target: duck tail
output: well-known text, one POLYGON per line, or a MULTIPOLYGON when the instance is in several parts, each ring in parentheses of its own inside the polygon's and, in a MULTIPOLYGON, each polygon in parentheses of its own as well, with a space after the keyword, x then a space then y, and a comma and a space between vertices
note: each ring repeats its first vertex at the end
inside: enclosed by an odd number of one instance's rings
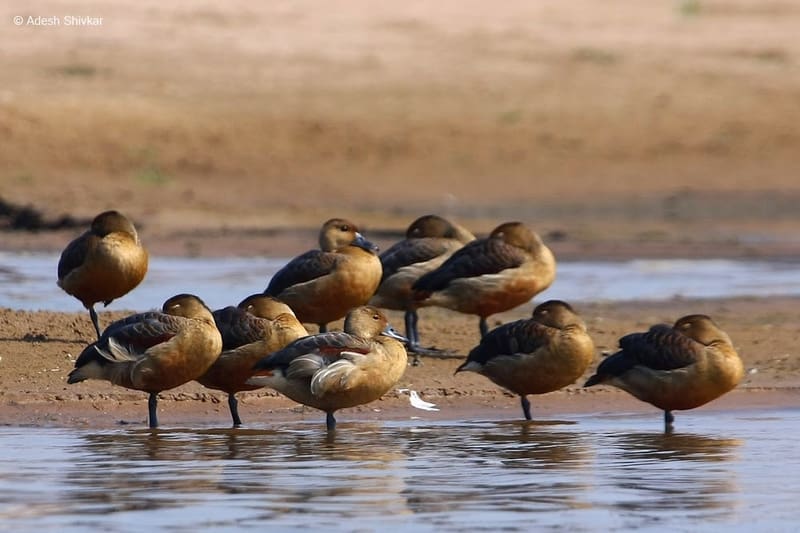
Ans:
POLYGON ((591 387, 591 386, 599 384, 605 381, 605 377, 598 374, 594 374, 584 383, 583 387, 591 387))
POLYGON ((470 361, 468 360, 462 364, 455 370, 454 375, 460 372, 474 372, 479 373, 483 365, 475 361, 470 361))

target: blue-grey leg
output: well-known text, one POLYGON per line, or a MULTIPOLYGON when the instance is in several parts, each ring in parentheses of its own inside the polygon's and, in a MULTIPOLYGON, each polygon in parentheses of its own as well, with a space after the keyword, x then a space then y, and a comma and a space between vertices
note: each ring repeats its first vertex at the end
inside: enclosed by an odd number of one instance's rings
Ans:
POLYGON ((96 312, 93 306, 89 307, 90 316, 91 320, 96 331, 98 340, 100 339, 101 335, 101 331, 99 326, 98 317, 96 312))
POLYGON ((665 432, 671 432, 673 429, 674 415, 670 412, 672 411, 665 410, 664 412, 664 416, 665 432))
POLYGON ((238 411, 238 402, 235 396, 235 393, 228 393, 228 403, 233 422, 234 428, 243 424, 239 416, 238 411))
POLYGON ((328 412, 326 415, 326 421, 327 431, 331 431, 335 430, 336 425, 336 421, 334 416, 332 412, 328 412))
POLYGON ((524 416, 526 420, 532 420, 531 414, 530 410, 531 406, 530 402, 525 395, 520 395, 520 401, 524 416))
POLYGON ((158 400, 156 392, 150 392, 148 401, 149 419, 149 428, 158 428, 157 409, 157 402, 158 400))
POLYGON ((485 317, 481 317, 480 319, 479 326, 481 337, 481 338, 485 337, 488 332, 488 325, 487 321, 485 317))

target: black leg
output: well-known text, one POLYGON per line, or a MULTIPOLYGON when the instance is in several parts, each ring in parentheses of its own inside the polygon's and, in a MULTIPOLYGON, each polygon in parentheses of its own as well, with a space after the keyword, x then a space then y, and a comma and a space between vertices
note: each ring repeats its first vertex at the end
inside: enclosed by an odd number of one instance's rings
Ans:
POLYGON ((417 328, 418 316, 416 310, 406 310, 404 316, 406 335, 411 345, 415 345, 418 344, 418 333, 417 328))
POLYGON ((406 336, 408 340, 408 350, 414 354, 412 366, 419 366, 421 363, 418 351, 419 347, 418 342, 418 333, 416 328, 418 317, 415 310, 406 310, 404 316, 406 336))
POLYGON ((670 433, 673 429, 674 416, 671 412, 671 411, 665 410, 664 412, 664 416, 665 432, 670 433))
POLYGON ((96 331, 98 340, 100 339, 101 335, 101 331, 99 326, 98 317, 93 305, 88 308, 89 310, 91 319, 93 324, 96 331))
POLYGON ((228 403, 233 422, 233 427, 241 426, 242 422, 239 416, 238 411, 238 402, 235 396, 235 393, 228 393, 228 403))
POLYGON ((326 333, 327 331, 327 324, 319 324, 319 333, 326 333))
POLYGON ((485 317, 481 317, 480 319, 479 326, 481 337, 481 338, 485 337, 488 332, 488 326, 487 321, 485 317))
POLYGON ((336 421, 334 417, 333 412, 328 412, 326 415, 326 421, 327 431, 331 431, 335 430, 336 426, 336 421))
POLYGON ((157 403, 158 399, 157 397, 157 393, 151 392, 149 396, 148 404, 149 412, 149 428, 158 428, 157 409, 157 403))
POLYGON ((530 409, 531 405, 529 401, 525 395, 521 395, 520 397, 522 410, 526 420, 532 420, 530 409))

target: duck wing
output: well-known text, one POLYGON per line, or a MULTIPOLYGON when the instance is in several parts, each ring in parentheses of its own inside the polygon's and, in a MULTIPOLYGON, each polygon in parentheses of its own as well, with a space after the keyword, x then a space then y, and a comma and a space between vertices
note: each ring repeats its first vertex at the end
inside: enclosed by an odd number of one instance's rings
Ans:
POLYGON ((296 377, 307 376, 312 374, 320 368, 342 358, 357 358, 370 352, 372 348, 370 342, 362 338, 340 331, 335 331, 304 337, 294 341, 282 349, 275 352, 257 362, 253 370, 263 370, 282 369, 292 374, 296 377), (310 356, 299 362, 296 361, 305 356, 310 356))
POLYGON ((79 368, 92 361, 104 364, 139 359, 149 348, 168 341, 178 334, 186 318, 153 311, 130 316, 111 324, 103 333, 100 339, 83 350, 76 361, 75 368, 79 368))
POLYGON ((234 349, 263 339, 266 334, 263 320, 237 307, 231 306, 213 312, 215 323, 222 337, 223 343, 223 351, 234 349))
POLYGON ((90 247, 90 241, 96 240, 90 232, 87 232, 69 243, 62 253, 59 260, 58 267, 58 279, 61 280, 74 270, 82 265, 89 253, 90 247))
POLYGON ((695 363, 702 356, 703 346, 664 323, 653 326, 646 332, 633 333, 622 337, 619 342, 620 351, 604 359, 600 364, 594 376, 590 377, 585 386, 589 386, 623 374, 637 366, 641 366, 654 370, 666 371, 680 369, 695 363))
POLYGON ((480 344, 471 350, 466 361, 460 368, 465 367, 470 363, 477 363, 482 366, 495 358, 503 356, 512 356, 518 354, 530 354, 545 346, 551 341, 554 334, 554 330, 534 320, 525 319, 509 323, 495 328, 482 338, 480 344))
POLYGON ((527 259, 524 251, 497 238, 489 238, 470 242, 450 256, 439 268, 420 277, 413 286, 413 290, 423 294, 437 291, 446 288, 454 279, 480 276, 490 274, 494 274, 506 269, 519 267, 527 259))
POLYGON ((429 238, 421 238, 400 241, 381 254, 380 259, 382 265, 383 271, 381 282, 396 273, 400 268, 418 263, 422 263, 435 258, 445 253, 450 249, 445 241, 441 239, 429 238))
POLYGON ((273 276, 264 294, 277 297, 286 289, 292 286, 310 281, 329 274, 336 267, 338 254, 319 250, 311 250, 293 259, 273 276))

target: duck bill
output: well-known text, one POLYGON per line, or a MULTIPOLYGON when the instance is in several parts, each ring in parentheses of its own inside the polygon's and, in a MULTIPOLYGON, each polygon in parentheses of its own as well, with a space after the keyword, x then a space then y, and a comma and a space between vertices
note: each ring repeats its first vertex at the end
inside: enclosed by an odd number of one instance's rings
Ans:
POLYGON ((406 337, 400 334, 390 326, 388 326, 380 333, 383 335, 395 339, 404 343, 408 343, 410 341, 406 337))
POLYGON ((360 233, 356 233, 355 239, 352 241, 351 245, 361 248, 365 250, 376 254, 379 250, 378 246, 377 246, 363 237, 360 233))

